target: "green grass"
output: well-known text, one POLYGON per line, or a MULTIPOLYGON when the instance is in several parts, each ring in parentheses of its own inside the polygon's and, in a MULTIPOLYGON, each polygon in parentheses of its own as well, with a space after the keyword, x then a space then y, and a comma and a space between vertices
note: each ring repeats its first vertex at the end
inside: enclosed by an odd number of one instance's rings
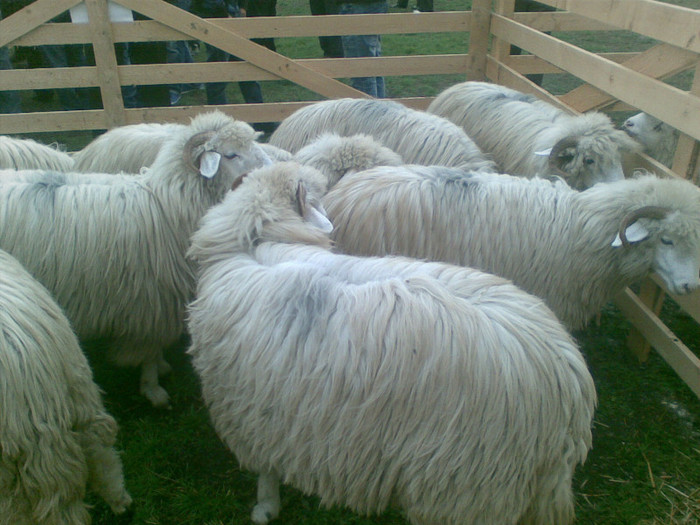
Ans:
MULTIPOLYGON (((575 480, 577 524, 700 524, 700 401, 654 351, 643 365, 624 347, 629 325, 614 306, 606 307, 599 322, 575 334, 595 379, 599 399, 594 428, 594 445, 584 466, 578 469, 575 480)), ((102 502, 91 496, 95 524, 177 525, 181 524, 222 525, 249 524, 249 514, 255 500, 255 476, 238 468, 235 458, 224 447, 213 430, 200 397, 198 381, 184 352, 185 340, 167 352, 175 371, 161 382, 171 395, 173 408, 169 411, 153 410, 138 393, 138 372, 133 369, 118 369, 105 362, 99 344, 88 345, 87 350, 107 406, 121 424, 118 446, 123 452, 126 483, 135 501, 132 515, 116 519, 102 502)), ((362 517, 344 509, 323 509, 315 497, 304 495, 289 487, 282 487, 282 516, 274 523, 320 525, 347 524, 406 524, 397 510, 372 518, 362 517)), ((385 35, 383 42, 385 55, 424 54, 467 51, 467 35, 385 35)), ((654 41, 621 32, 591 33, 567 33, 558 36, 593 51, 618 51, 647 49, 654 41)), ((454 75, 435 77, 394 77, 386 79, 390 96, 432 95, 463 78, 454 75)), ((662 312, 663 319, 694 352, 699 352, 698 325, 669 301, 662 312)), ((264 82, 263 90, 265 101, 302 100, 310 98, 306 92, 286 82, 264 82)), ((320 57, 321 51, 315 38, 278 40, 280 51, 290 57, 320 57)), ((563 93, 576 86, 578 81, 570 75, 546 75, 544 86, 554 93, 563 93)), ((73 150, 92 138, 91 132, 62 135, 48 133, 35 139, 64 142, 73 150)), ((278 14, 308 14, 308 4, 302 0, 279 0, 278 14)), ((436 0, 436 10, 468 9, 471 3, 457 0, 436 0)), ((203 103, 204 95, 201 91, 184 95, 182 104, 203 103)), ((242 102, 237 85, 231 84, 229 94, 231 102, 242 102)), ((51 103, 41 106, 26 93, 26 101, 36 109, 52 109, 51 103)), ((672 80, 682 86, 689 86, 689 75, 672 80)), ((700 8, 698 0, 686 0, 682 5, 700 8)))

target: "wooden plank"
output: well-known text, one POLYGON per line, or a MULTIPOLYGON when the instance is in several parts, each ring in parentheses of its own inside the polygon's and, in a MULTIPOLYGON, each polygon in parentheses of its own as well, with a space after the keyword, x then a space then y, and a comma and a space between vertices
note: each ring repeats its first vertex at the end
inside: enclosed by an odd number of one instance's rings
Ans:
MULTIPOLYGON (((305 59, 295 60, 299 64, 312 68, 320 73, 333 78, 369 75, 397 76, 449 74, 465 73, 470 55, 466 55, 414 56, 398 56, 371 58, 327 59, 305 59)), ((123 84, 127 85, 134 84, 140 85, 182 83, 199 83, 203 78, 209 82, 236 81, 246 80, 269 81, 279 80, 278 76, 245 62, 229 62, 224 64, 219 63, 170 64, 164 65, 141 65, 119 66, 118 70, 123 84)))
POLYGON ((370 98, 370 96, 336 80, 328 78, 315 70, 297 63, 239 35, 159 0, 119 0, 122 5, 201 40, 251 63, 280 77, 327 97, 341 97, 370 98))
MULTIPOLYGON (((511 55, 501 61, 507 66, 517 71, 521 74, 543 73, 547 74, 560 73, 565 73, 565 71, 549 63, 534 55, 511 55)), ((618 63, 622 63, 640 54, 636 52, 622 52, 620 53, 599 53, 600 56, 618 63)))
POLYGON ((12 44, 14 40, 27 33, 44 23, 80 3, 83 0, 37 0, 0 21, 0 47, 7 45, 12 44))
POLYGON ((488 57, 486 70, 489 81, 510 87, 522 92, 532 94, 567 112, 574 113, 573 109, 562 102, 555 96, 541 87, 535 84, 515 70, 498 61, 493 57, 488 57))
POLYGON ((3 134, 19 134, 41 132, 53 132, 82 130, 107 129, 105 110, 83 110, 81 111, 61 111, 8 114, 0 114, 0 128, 3 134))
MULTIPOLYGON (((249 38, 271 37, 276 38, 328 36, 357 33, 358 15, 325 15, 320 25, 318 16, 294 16, 212 19, 206 19, 219 26, 249 38)), ((434 33, 468 32, 475 29, 481 31, 486 27, 483 21, 473 24, 472 19, 474 7, 485 0, 474 0, 471 11, 450 11, 418 14, 406 13, 376 14, 370 20, 366 17, 360 20, 367 31, 385 34, 434 33)), ((529 13, 514 13, 513 19, 540 31, 582 31, 611 30, 615 27, 568 12, 533 12, 529 13)), ((192 40, 193 37, 157 22, 145 20, 126 24, 113 24, 112 32, 115 42, 167 41, 172 40, 192 40)), ((90 43, 88 27, 73 26, 67 31, 64 24, 45 24, 18 38, 11 44, 22 46, 35 46, 55 43, 68 44, 90 43)), ((488 17, 491 11, 490 4, 484 9, 488 17)))
MULTIPOLYGON (((665 295, 662 289, 651 279, 647 278, 641 284, 638 296, 639 300, 650 309, 653 314, 658 317, 664 301, 665 295)), ((640 362, 646 362, 649 357, 651 346, 642 333, 633 326, 628 335, 626 343, 628 348, 635 354, 640 362)))
POLYGON ((484 81, 486 77, 486 64, 490 33, 491 5, 491 0, 474 0, 472 3, 472 15, 469 44, 470 62, 465 72, 468 80, 484 81))
POLYGON ((691 51, 700 52, 700 39, 698 35, 700 28, 700 11, 688 8, 651 0, 537 0, 544 4, 577 14, 658 40, 691 51))
POLYGON ((3 70, 0 76, 0 91, 9 90, 17 90, 41 88, 46 89, 74 87, 94 87, 99 85, 97 77, 97 67, 87 67, 74 68, 50 68, 3 70))
POLYGON ((88 16, 93 48, 97 70, 102 102, 105 113, 106 124, 109 129, 125 124, 124 104, 121 91, 120 79, 117 72, 117 62, 112 34, 107 2, 103 0, 85 0, 88 16))
POLYGON ((615 298, 615 303, 627 319, 637 328, 696 395, 700 398, 700 359, 671 332, 645 304, 630 290, 626 290, 615 298))
MULTIPOLYGON (((700 58, 694 53, 665 44, 659 44, 623 62, 624 66, 654 78, 666 78, 688 69, 698 62, 700 58)), ((586 84, 575 89, 559 97, 565 102, 580 112, 584 112, 605 107, 616 99, 605 92, 590 85, 586 84)))
POLYGON ((700 98, 668 85, 572 45, 526 27, 498 15, 493 15, 491 29, 495 36, 506 39, 572 74, 617 98, 653 115, 662 113, 666 115, 665 121, 683 132, 700 140, 700 120, 696 118, 700 111, 700 98))
MULTIPOLYGON (((497 37, 492 40, 491 49, 491 55, 500 61, 504 61, 510 54, 511 45, 507 38, 495 36, 497 37)), ((503 17, 513 18, 514 12, 514 0, 495 0, 494 12, 503 17)))
POLYGON ((543 32, 586 31, 590 31, 615 30, 616 28, 607 24, 590 19, 574 13, 558 11, 548 11, 546 12, 515 12, 513 18, 518 22, 543 32))

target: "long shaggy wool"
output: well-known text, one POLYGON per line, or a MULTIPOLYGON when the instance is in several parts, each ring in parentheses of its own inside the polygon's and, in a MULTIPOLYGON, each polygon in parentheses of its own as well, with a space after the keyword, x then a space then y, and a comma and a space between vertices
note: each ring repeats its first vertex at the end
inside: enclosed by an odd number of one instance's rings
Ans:
POLYGON ((330 133, 324 133, 315 140, 306 145, 294 154, 293 160, 301 164, 314 167, 327 177, 329 186, 333 185, 342 177, 350 172, 367 170, 376 166, 396 166, 404 164, 403 159, 396 153, 378 142, 368 135, 362 134, 351 135, 346 137, 330 133))
POLYGON ((49 146, 30 139, 22 139, 0 135, 0 170, 8 169, 19 170, 33 169, 63 171, 69 171, 73 169, 74 162, 71 156, 54 145, 49 146))
POLYGON ((700 256, 700 190, 688 181, 661 179, 649 176, 596 186, 583 192, 576 192, 561 182, 553 183, 538 179, 529 180, 506 175, 469 173, 450 168, 410 166, 397 168, 377 168, 344 177, 322 200, 335 229, 332 236, 339 251, 361 255, 398 254, 474 267, 509 279, 525 290, 544 299, 561 321, 571 328, 580 328, 623 288, 656 270, 674 291, 684 294, 680 280, 660 265, 659 250, 672 249, 696 269, 685 275, 686 282, 697 288, 697 272, 700 256), (645 219, 641 221, 652 234, 648 240, 626 247, 611 247, 622 220, 629 212, 649 205, 665 207, 671 212, 664 220, 645 219), (672 242, 675 246, 662 245, 661 239, 672 242))
POLYGON ((315 103, 298 110, 282 121, 270 138, 270 143, 294 153, 324 133, 333 133, 343 136, 366 134, 400 155, 407 164, 459 166, 468 169, 481 169, 495 171, 495 165, 464 132, 460 127, 443 118, 406 107, 399 103, 387 100, 346 98, 315 103))
POLYGON ((193 363, 202 380, 203 394, 217 432, 245 467, 259 473, 276 472, 283 481, 320 498, 324 505, 343 504, 362 514, 381 512, 391 504, 403 508, 410 522, 419 525, 571 523, 574 513, 571 480, 576 465, 583 462, 591 445, 591 422, 595 401, 594 384, 579 350, 545 304, 500 278, 458 266, 399 258, 361 258, 330 253, 327 238, 300 217, 294 189, 308 180, 304 170, 290 163, 252 172, 240 187, 206 215, 189 251, 201 265, 197 296, 189 310, 193 363))
POLYGON ((148 167, 152 165, 160 149, 163 145, 174 132, 181 132, 185 125, 176 123, 142 123, 115 127, 94 139, 82 149, 74 153, 75 170, 80 172, 103 173, 120 173, 135 174, 140 172, 143 167, 148 167))
MULTIPOLYGON (((56 297, 81 338, 106 337, 113 339, 114 360, 121 365, 147 365, 156 361, 163 349, 178 340, 184 329, 184 309, 194 290, 193 264, 184 258, 191 234, 208 208, 219 201, 241 175, 264 162, 266 158, 255 141, 256 133, 248 124, 234 120, 219 111, 200 115, 162 146, 158 157, 150 170, 139 176, 115 175, 111 183, 79 183, 77 177, 67 180, 48 171, 41 182, 0 184, 0 247, 12 253, 56 297), (216 146, 224 157, 215 176, 207 179, 183 160, 183 149, 189 137, 207 131, 214 134, 203 147, 216 146)), ((156 404, 165 404, 168 398, 164 390, 148 396, 156 404)))
POLYGON ((441 92, 429 105, 427 112, 444 117, 461 127, 484 153, 491 155, 503 173, 525 177, 561 175, 550 168, 547 150, 566 137, 575 137, 578 141, 577 146, 568 148, 559 159, 560 169, 567 174, 566 180, 575 189, 584 189, 598 182, 609 182, 623 178, 621 151, 634 151, 640 148, 625 133, 617 129, 605 114, 593 112, 581 115, 571 115, 541 100, 506 87, 491 83, 470 81, 454 85, 441 92))
POLYGON ((117 432, 117 423, 105 410, 91 371, 66 317, 45 288, 32 278, 20 264, 5 252, 0 251, 0 525, 86 524, 90 522, 87 505, 83 501, 87 484, 104 499, 116 513, 124 512, 132 500, 124 488, 121 460, 113 447, 117 432))

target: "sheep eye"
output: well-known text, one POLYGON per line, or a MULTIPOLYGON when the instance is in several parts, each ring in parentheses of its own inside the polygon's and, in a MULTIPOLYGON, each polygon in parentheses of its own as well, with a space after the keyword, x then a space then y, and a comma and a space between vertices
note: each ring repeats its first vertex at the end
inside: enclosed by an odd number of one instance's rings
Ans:
POLYGON ((594 164, 594 159, 590 158, 588 158, 584 160, 585 164, 590 165, 594 164))
POLYGON ((233 159, 239 156, 237 155, 239 154, 233 153, 229 154, 224 155, 225 158, 229 160, 233 159))
POLYGON ((672 240, 663 238, 661 238, 661 243, 665 245, 672 245, 674 244, 672 240))
POLYGON ((661 131, 662 123, 659 123, 653 127, 653 130, 657 132, 661 131))

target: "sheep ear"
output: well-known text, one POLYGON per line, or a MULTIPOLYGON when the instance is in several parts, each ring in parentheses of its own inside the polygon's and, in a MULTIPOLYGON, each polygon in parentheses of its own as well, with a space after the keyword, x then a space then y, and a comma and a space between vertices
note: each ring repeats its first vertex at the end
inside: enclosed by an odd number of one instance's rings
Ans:
MULTIPOLYGON (((640 242, 645 240, 649 237, 649 233, 647 229, 638 223, 640 222, 634 222, 626 228, 625 233, 628 242, 633 243, 640 242)), ((616 247, 622 246, 622 241, 618 232, 611 246, 616 247)))
POLYGON ((325 233, 331 233, 333 230, 333 226, 331 222, 328 218, 325 211, 321 205, 316 206, 312 205, 308 207, 306 218, 307 221, 325 233))
POLYGON ((212 151, 205 151, 200 158, 200 165, 199 169, 202 176, 209 179, 213 178, 216 174, 219 168, 221 157, 219 153, 212 151))
POLYGON ((333 225, 329 220, 325 211, 321 205, 319 204, 314 205, 307 202, 307 194, 305 186, 300 182, 297 187, 296 193, 297 205, 297 210, 304 219, 305 220, 325 233, 330 233, 333 229, 333 225))
POLYGON ((548 157, 551 154, 552 148, 548 148, 548 149, 535 152, 534 153, 535 156, 544 156, 548 157))

